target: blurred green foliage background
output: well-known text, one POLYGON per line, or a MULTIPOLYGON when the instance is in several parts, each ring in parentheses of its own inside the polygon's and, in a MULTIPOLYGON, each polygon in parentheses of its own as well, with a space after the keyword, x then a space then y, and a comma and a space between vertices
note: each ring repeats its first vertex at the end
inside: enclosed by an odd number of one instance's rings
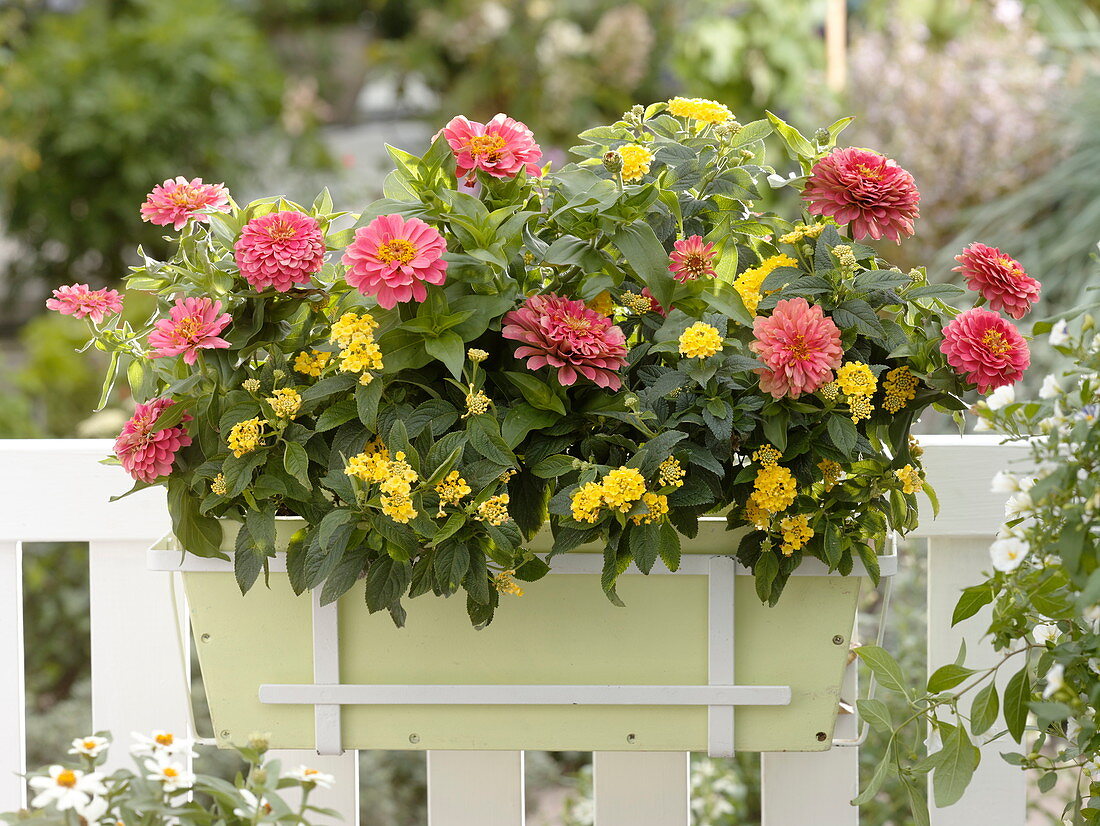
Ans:
MULTIPOLYGON (((1091 256, 1100 237, 1100 0, 848 0, 843 85, 827 85, 826 21, 832 0, 58 0, 8 0, 0 5, 0 438, 114 436, 126 414, 123 406, 89 417, 98 393, 98 368, 74 350, 82 343, 82 323, 44 314, 43 301, 59 283, 117 284, 139 243, 156 250, 161 234, 140 220, 137 207, 154 184, 179 174, 227 184, 240 200, 280 192, 304 199, 328 183, 342 208, 354 210, 378 194, 385 164, 383 140, 417 149, 456 112, 484 120, 501 110, 529 124, 552 161, 565 162, 572 134, 615 118, 631 105, 680 94, 721 99, 745 122, 769 108, 803 128, 855 113, 847 141, 886 152, 915 175, 924 199, 916 238, 886 253, 905 265, 929 263, 934 278, 948 279, 956 252, 974 239, 1005 248, 1045 285, 1039 316, 1076 306, 1097 273, 1091 256)), ((54 545, 27 553, 27 623, 32 762, 46 761, 88 724, 87 555, 83 546, 54 545)), ((364 754, 364 822, 367 826, 423 823, 423 760, 418 754, 364 754)), ((759 792, 754 756, 726 762, 699 761, 694 769, 699 824, 740 823, 758 816, 759 792)), ((528 781, 541 806, 531 823, 589 823, 584 755, 531 755, 528 781)), ((911 673, 923 660, 923 573, 915 564, 898 581, 890 645, 911 673)), ((903 799, 888 788, 862 811, 862 823, 908 825, 903 799)), ((128 312, 144 312, 139 296, 127 297, 128 312)), ((870 741, 865 760, 873 766, 876 742, 870 741)))

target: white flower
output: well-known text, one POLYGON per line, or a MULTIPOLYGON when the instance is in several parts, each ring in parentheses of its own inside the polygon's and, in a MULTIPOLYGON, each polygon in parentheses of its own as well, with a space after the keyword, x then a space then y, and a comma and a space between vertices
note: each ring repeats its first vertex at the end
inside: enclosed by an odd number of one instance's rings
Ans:
POLYGON ((1016 537, 1009 537, 996 540, 990 547, 990 554, 993 565, 996 570, 1006 572, 1014 570, 1018 567, 1029 552, 1029 547, 1027 543, 1016 537))
POLYGON ((1082 768, 1085 774, 1091 777, 1095 777, 1100 776, 1100 758, 1093 758, 1083 764, 1082 768))
POLYGON ((1071 717, 1067 722, 1065 732, 1065 740, 1075 742, 1081 730, 1081 726, 1077 718, 1071 717))
POLYGON ((993 478, 991 485, 991 492, 1006 494, 1019 491, 1019 481, 1016 475, 1006 471, 998 471, 993 478))
POLYGON ((1015 402, 1015 393, 1013 385, 1002 385, 994 390, 985 400, 989 409, 994 411, 999 410, 1015 402))
POLYGON ((1068 322, 1064 319, 1059 319, 1053 326, 1049 334, 1049 343, 1053 346, 1061 346, 1066 344, 1069 340, 1068 322))
POLYGON ((975 432, 988 432, 993 430, 993 424, 985 418, 979 417, 975 422, 973 430, 975 432))
POLYGON ((1100 605, 1094 604, 1083 610, 1083 619, 1091 626, 1093 633, 1100 633, 1100 605))
POLYGON ((107 749, 111 742, 106 738, 90 735, 85 737, 74 739, 71 744, 72 748, 67 753, 77 755, 83 755, 94 758, 107 749))
POLYGON ((1005 507, 1005 515, 1010 518, 1025 515, 1031 509, 1033 504, 1030 496, 1025 492, 1021 491, 1011 496, 1007 501, 1005 507))
POLYGON ((1032 634, 1034 639, 1037 644, 1044 645, 1050 643, 1055 643, 1060 636, 1061 632, 1054 623, 1044 623, 1035 625, 1032 630, 1032 634))
POLYGON ((172 793, 187 789, 194 785, 196 779, 194 774, 186 769, 184 765, 174 761, 167 755, 161 754, 154 759, 146 760, 146 768, 150 773, 146 775, 146 779, 161 782, 164 793, 172 793))
POLYGON ((239 789, 238 791, 244 802, 243 806, 234 809, 233 814, 244 819, 251 820, 255 818, 258 813, 266 813, 269 809, 268 805, 263 802, 262 797, 258 797, 251 792, 245 789, 239 789))
POLYGON ((162 755, 181 757, 198 757, 197 753, 192 750, 193 741, 189 739, 176 737, 173 733, 163 730, 154 730, 149 737, 138 733, 133 733, 132 737, 136 742, 131 747, 131 753, 136 756, 143 757, 158 757, 162 755))
POLYGON ((1050 399, 1055 398, 1063 392, 1061 387, 1056 378, 1053 374, 1048 374, 1044 379, 1039 394, 1040 398, 1045 399, 1050 399))
POLYGON ((1096 674, 1100 676, 1100 658, 1093 657, 1088 659, 1088 668, 1096 674))
POLYGON ((1026 493, 1036 484, 1036 478, 1029 476, 1020 477, 1018 484, 1019 490, 1026 493))
POLYGON ((929 757, 943 748, 942 738, 938 729, 933 727, 929 731, 924 743, 926 747, 926 752, 929 757))
POLYGON ((1064 666, 1056 662, 1048 671, 1045 677, 1046 683, 1043 693, 1043 699, 1049 699, 1065 685, 1064 678, 1064 666))
POLYGON ((105 793, 106 789, 101 781, 102 774, 95 772, 86 774, 79 770, 65 768, 59 765, 49 767, 49 777, 34 777, 29 780, 30 788, 38 792, 31 802, 32 807, 41 808, 53 803, 60 812, 71 809, 79 814, 92 806, 94 800, 105 793))
POLYGON ((334 776, 329 774, 323 773, 317 770, 302 765, 296 770, 292 771, 287 775, 291 778, 303 783, 312 783, 321 788, 326 789, 332 788, 335 782, 334 776))

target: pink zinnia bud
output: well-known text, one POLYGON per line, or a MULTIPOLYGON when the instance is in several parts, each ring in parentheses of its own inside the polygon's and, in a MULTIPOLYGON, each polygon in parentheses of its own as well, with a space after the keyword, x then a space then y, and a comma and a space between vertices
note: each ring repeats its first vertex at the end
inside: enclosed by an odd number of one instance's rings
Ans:
POLYGON ((543 173, 538 164, 542 157, 541 150, 527 126, 503 114, 497 114, 487 125, 471 121, 463 116, 456 116, 441 131, 456 157, 456 174, 459 178, 473 174, 474 170, 479 169, 496 178, 511 178, 516 176, 522 168, 526 168, 528 176, 539 177, 543 173))
POLYGON ((787 396, 796 398, 805 393, 811 393, 833 379, 833 370, 840 365, 843 354, 840 331, 830 317, 825 316, 820 306, 810 304, 802 297, 778 301, 771 316, 755 316, 753 328, 755 340, 749 345, 766 367, 756 371, 760 376, 760 388, 775 398, 787 396))
POLYGON ((651 311, 655 312, 663 317, 667 317, 669 313, 669 310, 663 307, 653 296, 647 286, 640 291, 642 296, 649 299, 651 304, 651 311))
POLYGON ((46 301, 46 308, 67 315, 72 315, 77 319, 90 317, 96 325, 101 323, 105 317, 122 312, 122 297, 117 291, 110 289, 89 290, 88 284, 75 284, 58 288, 52 291, 54 297, 46 301))
POLYGON ((898 242, 914 233, 913 222, 919 215, 919 194, 912 175, 891 159, 872 151, 856 148, 844 148, 835 150, 815 163, 803 192, 810 214, 833 217, 839 224, 847 224, 854 240, 886 238, 898 242))
POLYGON ((1030 311, 1034 303, 1038 301, 1041 287, 1040 283, 1025 272, 1021 264, 997 248, 974 242, 954 259, 961 264, 952 271, 961 272, 966 279, 969 288, 980 293, 988 302, 992 310, 1001 310, 1018 320, 1030 311))
POLYGON ((621 387, 621 377, 615 372, 626 365, 627 348, 624 334, 609 318, 590 309, 582 302, 551 294, 530 296, 521 308, 507 313, 503 318, 502 337, 521 342, 515 354, 518 359, 527 359, 526 367, 533 371, 545 366, 553 368, 561 385, 570 387, 580 375, 601 387, 617 390, 621 387))
POLYGON ((994 388, 1015 383, 1019 380, 1030 363, 1030 355, 1027 342, 1015 327, 996 313, 982 308, 973 308, 959 315, 944 328, 940 349, 956 372, 975 385, 982 394, 994 388))
POLYGON ((191 218, 200 222, 208 222, 210 217, 199 210, 213 210, 227 213, 229 209, 229 194, 223 184, 204 184, 201 178, 195 178, 188 182, 182 175, 154 187, 139 210, 144 221, 163 226, 172 225, 175 231, 180 231, 191 218))
POLYGON ((316 219, 299 212, 290 210, 271 213, 250 220, 243 229, 235 245, 235 260, 242 276, 259 292, 271 286, 278 292, 286 292, 296 284, 309 284, 313 275, 321 270, 324 262, 325 247, 324 236, 316 219))
POLYGON ((155 329, 148 335, 148 342, 153 351, 149 354, 151 358, 158 358, 182 355, 185 363, 191 366, 195 362, 199 349, 222 349, 230 347, 230 343, 218 336, 232 320, 228 313, 221 314, 222 305, 220 301, 212 301, 207 298, 177 299, 170 311, 170 318, 158 320, 154 325, 155 329))
MULTIPOLYGON (((174 404, 169 398, 159 398, 144 404, 137 404, 135 412, 115 441, 115 453, 124 469, 135 479, 152 484, 158 477, 170 474, 177 452, 192 443, 183 424, 159 430, 154 429, 157 421, 165 409, 174 404)), ((185 414, 181 422, 187 422, 192 418, 185 414)))
POLYGON ((705 276, 714 278, 716 274, 713 264, 715 255, 713 242, 704 244, 702 237, 698 235, 694 235, 687 238, 674 242, 674 250, 670 255, 670 262, 669 269, 677 281, 684 282, 705 276))
POLYGON ((446 277, 447 263, 442 257, 446 251, 446 242, 437 230, 417 218, 404 219, 398 214, 377 217, 368 225, 357 230, 353 240, 344 253, 342 263, 348 267, 345 277, 346 281, 365 295, 375 296, 379 307, 391 310, 396 304, 410 301, 423 302, 427 296, 425 284, 442 285, 446 277))

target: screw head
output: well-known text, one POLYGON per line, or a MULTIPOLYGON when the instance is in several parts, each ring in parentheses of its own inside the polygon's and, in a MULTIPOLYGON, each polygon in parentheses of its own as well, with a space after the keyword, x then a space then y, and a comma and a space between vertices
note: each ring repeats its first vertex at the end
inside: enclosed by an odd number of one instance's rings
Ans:
POLYGON ((627 743, 632 744, 636 743, 636 735, 633 733, 629 733, 626 738, 627 743))
POLYGON ((231 732, 228 730, 222 730, 220 733, 221 738, 225 739, 229 739, 231 732))
POLYGON ((843 636, 838 634, 838 635, 833 636, 832 641, 834 645, 842 645, 845 641, 843 636))
POLYGON ((419 743, 420 739, 419 735, 415 733, 409 734, 409 742, 413 744, 419 743))
POLYGON ((200 636, 200 641, 205 643, 210 641, 211 637, 210 633, 205 633, 200 636))
POLYGON ((826 732, 821 731, 816 733, 816 739, 821 742, 823 742, 829 738, 826 732))

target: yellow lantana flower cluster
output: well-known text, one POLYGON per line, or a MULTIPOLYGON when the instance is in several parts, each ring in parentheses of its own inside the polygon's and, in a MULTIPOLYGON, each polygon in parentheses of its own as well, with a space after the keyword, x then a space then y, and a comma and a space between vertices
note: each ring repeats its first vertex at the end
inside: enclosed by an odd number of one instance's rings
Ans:
POLYGON ((369 313, 358 314, 350 312, 344 314, 333 324, 329 339, 342 348, 339 357, 341 371, 364 373, 360 380, 364 384, 370 383, 371 377, 365 371, 382 369, 383 363, 382 354, 373 336, 373 332, 379 325, 369 313))
POLYGON ((668 101, 668 112, 674 116, 688 118, 710 124, 719 124, 733 118, 732 112, 725 106, 713 100, 694 98, 675 97, 668 101))
POLYGON ((233 425, 227 438, 227 442, 235 457, 239 458, 263 445, 263 427, 267 422, 258 418, 253 418, 233 425))
POLYGON ((266 399, 277 418, 293 420, 299 411, 302 401, 300 394, 292 388, 281 388, 273 391, 273 395, 266 399))
POLYGON ((617 151, 622 161, 621 175, 624 182, 630 182, 642 179, 649 171, 654 156, 649 150, 642 146, 634 144, 621 146, 617 151))
POLYGON ((798 261, 792 257, 784 254, 778 254, 765 259, 757 266, 746 270, 736 277, 733 284, 747 310, 755 315, 762 296, 761 286, 767 277, 775 270, 781 267, 798 267, 798 261))
POLYGON ((621 467, 609 472, 603 479, 603 500, 605 504, 624 513, 630 510, 634 503, 641 499, 646 491, 645 480, 641 473, 635 468, 621 467))
POLYGON ((572 517, 575 521, 593 523, 597 521, 603 505, 603 486, 596 482, 588 482, 576 490, 571 499, 571 507, 572 517))
POLYGON ((641 315, 647 314, 652 309, 652 304, 650 299, 642 295, 629 291, 624 293, 620 296, 620 300, 624 306, 636 314, 641 315))
POLYGON ((477 511, 477 518, 494 526, 502 525, 511 519, 507 507, 511 497, 507 494, 499 494, 488 499, 479 505, 477 511))
POLYGON ((418 515, 411 499, 412 485, 419 480, 419 476, 407 462, 405 453, 398 451, 391 460, 388 450, 377 441, 369 445, 367 450, 350 458, 345 467, 345 474, 358 478, 366 482, 378 484, 382 494, 380 498, 383 513, 398 523, 406 523, 418 515))
POLYGON ((775 466, 782 457, 782 452, 770 444, 767 444, 752 453, 752 459, 765 467, 775 466))
POLYGON ((897 412, 905 406, 907 402, 914 399, 918 381, 907 366, 901 366, 888 372, 883 383, 883 388, 885 396, 883 406, 886 411, 892 414, 897 412))
POLYGON ((783 540, 780 550, 786 556, 791 555, 794 551, 804 547, 813 536, 815 532, 809 526, 809 517, 805 513, 783 518, 779 524, 783 540))
POLYGON ((610 316, 614 309, 614 303, 611 294, 608 290, 604 290, 592 299, 587 302, 587 306, 594 311, 606 316, 610 316))
POLYGON ((225 496, 228 492, 228 488, 225 477, 222 473, 218 473, 211 482, 210 487, 211 492, 219 496, 225 496))
POLYGON ((490 408, 491 401, 485 393, 479 390, 479 391, 469 393, 466 397, 466 407, 467 411, 462 418, 466 418, 470 416, 485 414, 490 408))
POLYGON ((876 392, 877 382, 875 377, 868 365, 862 362, 847 362, 838 369, 836 382, 838 387, 848 398, 852 422, 870 418, 874 408, 870 398, 876 392))
POLYGON ((678 488, 682 486, 685 472, 678 460, 671 456, 660 464, 658 471, 658 480, 662 487, 673 487, 678 488))
POLYGON ((476 364, 483 362, 490 356, 487 351, 477 348, 470 348, 467 352, 467 358, 472 362, 476 364))
POLYGON ((816 466, 822 471, 823 477, 823 487, 826 492, 832 490, 836 485, 840 481, 844 478, 844 472, 841 465, 837 462, 828 459, 824 459, 816 466))
POLYGON ((761 468, 754 481, 754 491, 750 498, 754 500, 759 507, 774 514, 781 512, 790 506, 795 500, 797 493, 796 481, 788 468, 777 464, 761 468))
POLYGON ((831 222, 830 221, 808 225, 801 224, 797 225, 789 232, 779 236, 778 241, 784 244, 796 244, 805 239, 816 239, 831 222))
POLYGON ((901 484, 903 492, 907 494, 915 494, 919 492, 923 489, 923 480, 921 470, 910 464, 906 464, 905 466, 894 471, 896 477, 901 484))
POLYGON ((646 505, 648 511, 631 517, 635 524, 650 524, 660 521, 668 511, 667 497, 647 490, 645 480, 640 471, 629 467, 621 467, 608 472, 600 482, 589 482, 576 489, 571 500, 571 510, 574 521, 596 523, 604 506, 626 514, 640 501, 646 505))
POLYGON ((440 498, 439 508, 437 516, 442 517, 444 513, 444 504, 457 505, 466 496, 470 494, 472 490, 466 481, 457 471, 453 470, 439 483, 434 487, 440 498))
POLYGON ((327 365, 331 358, 331 353, 317 350, 312 350, 309 352, 303 351, 299 352, 293 365, 295 371, 314 378, 319 377, 327 365))
POLYGON ((831 401, 836 399, 839 393, 839 387, 835 381, 830 381, 820 387, 817 392, 825 399, 831 401))
POLYGON ((718 329, 708 324, 701 322, 697 322, 686 328, 679 338, 679 353, 690 358, 706 358, 714 355, 722 350, 723 342, 722 336, 718 329))
POLYGON ((631 519, 635 525, 659 523, 669 511, 667 496, 648 491, 643 494, 642 500, 648 509, 645 513, 633 515, 631 519))
POLYGON ((523 596, 524 592, 520 586, 514 581, 515 571, 510 569, 499 572, 493 576, 493 585, 497 592, 503 595, 523 596))

